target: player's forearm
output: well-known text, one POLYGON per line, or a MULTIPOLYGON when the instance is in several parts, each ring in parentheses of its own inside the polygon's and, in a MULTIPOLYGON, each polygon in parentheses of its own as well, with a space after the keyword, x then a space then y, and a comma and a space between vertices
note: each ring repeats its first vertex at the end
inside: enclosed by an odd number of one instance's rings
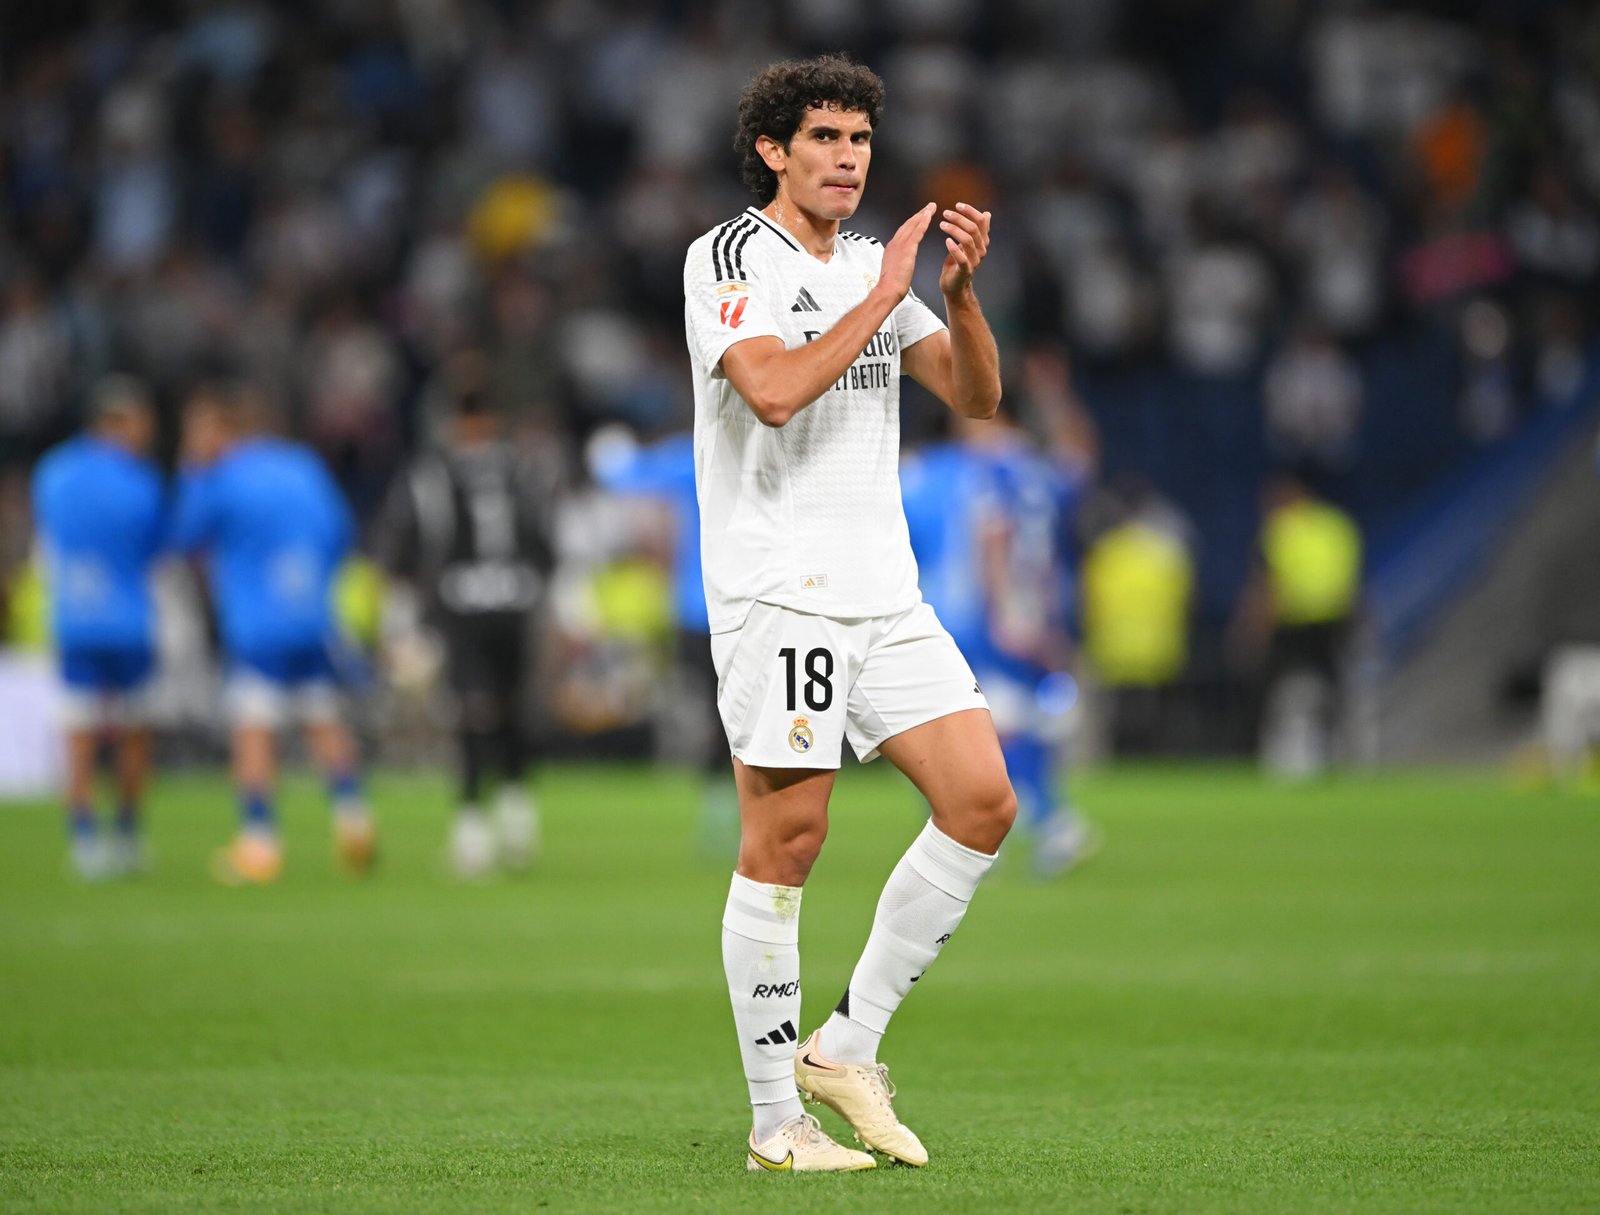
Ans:
POLYGON ((833 386, 846 372, 900 302, 889 293, 874 291, 859 305, 844 315, 833 328, 801 346, 772 352, 754 366, 742 367, 730 377, 754 414, 767 426, 780 427, 833 386))
POLYGON ((994 416, 1002 396, 997 345, 973 291, 969 285, 955 294, 945 296, 948 329, 950 333, 951 381, 951 407, 963 416, 984 419, 994 416))

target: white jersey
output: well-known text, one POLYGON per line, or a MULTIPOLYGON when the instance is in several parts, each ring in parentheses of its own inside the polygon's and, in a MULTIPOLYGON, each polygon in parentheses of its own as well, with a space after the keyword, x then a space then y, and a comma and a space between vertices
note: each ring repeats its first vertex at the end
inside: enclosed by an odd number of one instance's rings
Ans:
POLYGON ((879 274, 883 249, 875 239, 842 231, 826 264, 805 251, 792 236, 754 208, 696 240, 689 249, 684 274, 686 328, 694 378, 696 483, 701 516, 701 549, 711 633, 737 629, 757 601, 836 618, 881 616, 904 611, 921 599, 898 483, 901 352, 945 327, 919 299, 909 293, 835 384, 780 428, 764 426, 726 378, 719 363, 729 346, 752 337, 776 336, 791 350, 819 337, 865 299, 879 274))

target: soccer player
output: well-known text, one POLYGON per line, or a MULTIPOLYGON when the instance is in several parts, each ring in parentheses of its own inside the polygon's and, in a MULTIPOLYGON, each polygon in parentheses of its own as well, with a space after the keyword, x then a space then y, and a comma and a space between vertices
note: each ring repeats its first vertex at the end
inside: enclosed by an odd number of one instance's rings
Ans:
POLYGON ((277 772, 276 731, 292 716, 303 725, 308 748, 325 778, 332 805, 335 856, 350 872, 364 872, 372 862, 375 840, 374 823, 361 789, 354 741, 341 720, 330 584, 354 537, 349 510, 325 466, 307 447, 264 435, 260 405, 247 390, 205 386, 192 396, 185 409, 182 470, 174 521, 174 546, 186 552, 204 554, 227 664, 225 696, 232 732, 232 761, 242 826, 235 840, 216 857, 216 875, 226 883, 269 883, 279 876, 284 859, 273 799, 277 772))
POLYGON ((1067 714, 1076 700, 1076 684, 1065 668, 1072 649, 1066 626, 1071 596, 1069 524, 1085 485, 1086 468, 1046 455, 1001 412, 992 423, 955 418, 953 441, 927 445, 902 466, 902 493, 923 593, 972 665, 990 703, 1007 768, 1033 841, 1033 863, 1040 876, 1053 877, 1088 857, 1096 841, 1085 820, 1064 797, 1059 762, 1067 714))
POLYGON ((397 481, 386 506, 378 543, 380 564, 405 583, 414 605, 419 591, 425 594, 429 621, 443 633, 448 673, 457 701, 460 792, 450 843, 450 861, 459 876, 470 879, 486 876, 498 862, 515 871, 529 866, 539 843, 538 809, 526 788, 528 749, 521 710, 521 690, 531 673, 530 620, 552 566, 548 505, 529 466, 502 436, 502 422, 482 387, 477 358, 463 355, 453 367, 452 411, 444 444, 419 456, 397 481), (492 769, 499 779, 492 824, 483 806, 483 778, 492 769))
POLYGON ((53 629, 63 683, 68 768, 66 802, 71 838, 70 859, 78 875, 87 880, 137 873, 144 864, 140 835, 140 805, 149 770, 150 735, 145 691, 154 667, 153 608, 148 579, 161 547, 165 523, 165 494, 160 474, 150 457, 157 423, 144 385, 128 376, 111 376, 96 386, 89 432, 58 447, 41 459, 33 480, 34 514, 43 546, 53 610, 53 629), (102 737, 115 736, 117 801, 114 832, 103 838, 96 823, 93 785, 102 737))
POLYGON ((840 228, 862 199, 883 99, 883 83, 864 67, 830 56, 773 65, 754 77, 741 97, 736 140, 746 180, 760 203, 694 241, 685 262, 686 324, 696 399, 695 447, 704 570, 720 712, 733 754, 741 821, 740 851, 723 918, 723 959, 753 1112, 748 1169, 844 1171, 874 1167, 874 1156, 836 1144, 800 1106, 800 1093, 841 1113, 866 1146, 914 1166, 929 1158, 919 1139, 897 1119, 878 1045, 896 1009, 954 933, 1015 816, 1016 804, 986 704, 966 660, 920 596, 898 486, 899 376, 908 373, 961 415, 992 417, 1001 398, 997 351, 972 285, 989 243, 990 215, 964 203, 940 213, 929 203, 903 223, 888 245, 840 228), (803 885, 826 835, 829 798, 846 738, 863 761, 881 754, 908 776, 930 804, 933 817, 888 877, 861 959, 833 1016, 801 1040, 798 923, 803 885), (909 291, 919 243, 936 222, 947 252, 939 276, 948 326, 909 291))

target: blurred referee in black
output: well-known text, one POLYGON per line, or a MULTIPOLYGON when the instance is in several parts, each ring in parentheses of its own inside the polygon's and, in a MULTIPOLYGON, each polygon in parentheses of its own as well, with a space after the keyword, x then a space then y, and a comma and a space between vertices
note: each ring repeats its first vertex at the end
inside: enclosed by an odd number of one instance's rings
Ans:
POLYGON ((451 362, 446 379, 449 406, 439 445, 415 458, 393 484, 374 544, 378 561, 401 586, 396 599, 414 605, 408 614, 414 629, 419 605, 425 622, 443 639, 447 673, 456 698, 461 800, 450 837, 450 859, 459 876, 478 879, 500 864, 513 870, 527 867, 538 849, 539 810, 524 781, 530 757, 521 694, 532 673, 534 614, 552 565, 550 500, 532 466, 505 437, 503 420, 487 395, 482 358, 465 353, 451 362), (492 807, 483 800, 490 770, 500 780, 492 807))

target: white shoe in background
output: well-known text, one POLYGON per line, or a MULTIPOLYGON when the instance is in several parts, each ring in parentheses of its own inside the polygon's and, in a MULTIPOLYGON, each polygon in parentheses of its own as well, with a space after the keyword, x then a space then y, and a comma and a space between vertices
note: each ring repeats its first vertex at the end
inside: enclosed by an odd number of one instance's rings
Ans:
POLYGON ((509 870, 518 871, 527 869, 537 857, 540 844, 540 819, 537 805, 533 798, 518 786, 507 786, 501 790, 495 806, 495 815, 501 861, 509 870))
POLYGON ((458 877, 468 880, 482 879, 492 871, 497 861, 496 837, 487 818, 481 810, 473 805, 459 809, 452 827, 450 838, 450 861, 453 870, 458 877))

